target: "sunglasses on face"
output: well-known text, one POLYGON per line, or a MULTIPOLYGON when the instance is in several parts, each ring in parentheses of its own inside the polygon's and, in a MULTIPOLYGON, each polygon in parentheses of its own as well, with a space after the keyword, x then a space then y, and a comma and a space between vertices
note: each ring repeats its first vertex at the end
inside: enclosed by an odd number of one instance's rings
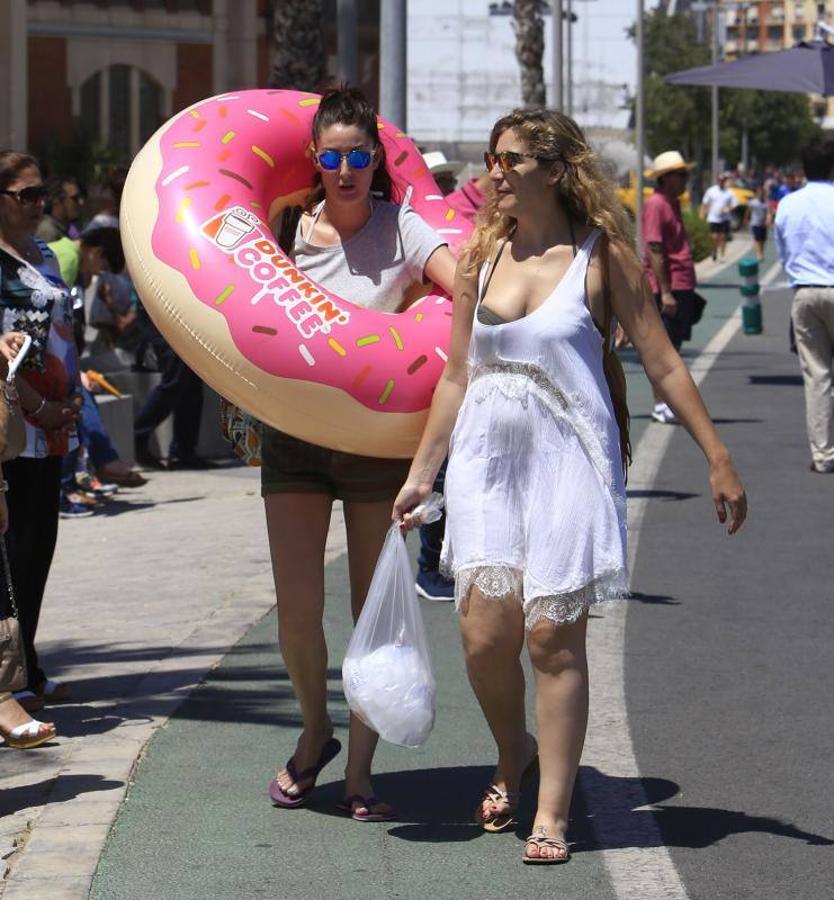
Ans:
POLYGON ((503 174, 510 171, 520 164, 525 159, 533 159, 539 161, 555 161, 555 157, 550 157, 525 153, 510 151, 503 151, 499 153, 488 152, 484 152, 484 162, 488 172, 492 172, 497 162, 503 174))
POLYGON ((345 154, 333 149, 323 151, 317 155, 318 162, 323 170, 330 171, 338 170, 341 166, 343 160, 346 160, 349 168, 353 170, 361 170, 367 168, 371 163, 373 156, 373 152, 361 149, 354 149, 345 154))
POLYGON ((11 197, 21 204, 25 205, 34 204, 45 200, 47 191, 43 185, 34 185, 22 189, 18 191, 4 190, 0 191, 0 193, 11 197))

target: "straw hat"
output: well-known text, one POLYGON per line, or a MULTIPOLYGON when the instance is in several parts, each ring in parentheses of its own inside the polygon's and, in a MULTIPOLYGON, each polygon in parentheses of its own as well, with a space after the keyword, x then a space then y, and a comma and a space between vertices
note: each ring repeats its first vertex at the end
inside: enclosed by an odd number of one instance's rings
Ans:
POLYGON ((694 163, 687 163, 678 151, 666 151, 661 153, 654 159, 651 170, 647 173, 648 177, 655 179, 674 171, 690 170, 694 167, 694 163))
POLYGON ((448 160, 442 151, 430 151, 422 154, 424 162, 432 175, 447 173, 455 177, 462 170, 465 164, 463 161, 452 160, 448 160))

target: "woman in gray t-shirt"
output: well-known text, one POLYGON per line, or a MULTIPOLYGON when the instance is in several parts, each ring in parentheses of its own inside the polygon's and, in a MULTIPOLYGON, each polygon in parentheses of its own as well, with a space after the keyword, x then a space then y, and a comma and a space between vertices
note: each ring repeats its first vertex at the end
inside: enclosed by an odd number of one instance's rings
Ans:
MULTIPOLYGON (((334 498, 342 501, 347 535, 352 613, 355 620, 362 608, 390 520, 390 507, 408 470, 409 461, 362 457, 316 446, 265 427, 262 451, 262 486, 278 602, 279 644, 303 718, 303 730, 291 759, 270 782, 269 796, 277 806, 292 807, 305 803, 320 770, 341 751, 327 708, 327 650, 322 622, 324 603, 324 551, 334 498)), ((305 211, 286 214, 280 224, 279 242, 306 274, 332 292, 359 305, 394 313, 404 305, 410 288, 429 279, 451 293, 456 262, 443 241, 413 210, 390 203, 391 187, 373 108, 357 89, 340 89, 325 92, 313 122, 313 140, 319 185, 305 211)), ((379 736, 351 714, 342 811, 359 821, 384 821, 395 817, 393 808, 372 796, 371 764, 379 736)))

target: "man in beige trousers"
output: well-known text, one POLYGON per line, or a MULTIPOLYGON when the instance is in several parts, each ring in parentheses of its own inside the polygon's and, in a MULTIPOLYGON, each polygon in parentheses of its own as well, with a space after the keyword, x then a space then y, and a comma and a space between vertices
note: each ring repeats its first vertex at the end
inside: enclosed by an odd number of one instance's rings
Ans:
POLYGON ((802 158, 807 183, 805 187, 784 197, 777 208, 775 227, 780 257, 794 291, 792 317, 805 388, 807 428, 811 454, 811 470, 818 473, 834 473, 834 394, 832 390, 832 363, 834 359, 834 134, 828 133, 811 142, 803 151, 802 158))

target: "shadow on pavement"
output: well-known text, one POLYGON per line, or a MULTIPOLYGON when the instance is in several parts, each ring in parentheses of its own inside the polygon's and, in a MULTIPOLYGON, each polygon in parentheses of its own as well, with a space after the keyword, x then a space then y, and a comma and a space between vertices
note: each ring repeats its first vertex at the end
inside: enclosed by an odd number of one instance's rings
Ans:
POLYGON ((700 496, 699 494, 669 490, 653 489, 634 489, 632 490, 627 490, 627 497, 630 499, 653 499, 678 501, 691 499, 700 496))
POLYGON ((803 386, 803 379, 801 374, 795 375, 751 375, 748 380, 751 385, 776 386, 803 386))
POLYGON ((32 784, 7 788, 0 792, 0 816, 12 815, 17 811, 50 803, 65 802, 83 794, 114 789, 121 786, 124 782, 106 779, 99 775, 68 774, 60 777, 57 781, 50 779, 32 784))
POLYGON ((805 831, 791 823, 772 817, 751 815, 743 811, 704 807, 656 806, 680 793, 680 786, 671 780, 651 777, 611 777, 593 767, 580 767, 579 785, 592 800, 595 843, 593 849, 602 850, 664 846, 703 849, 735 834, 757 832, 804 841, 809 845, 822 846, 834 845, 830 838, 805 831))
POLYGON ((631 591, 628 596, 628 600, 646 604, 665 605, 679 605, 681 601, 671 596, 658 594, 648 594, 637 591, 631 591))

